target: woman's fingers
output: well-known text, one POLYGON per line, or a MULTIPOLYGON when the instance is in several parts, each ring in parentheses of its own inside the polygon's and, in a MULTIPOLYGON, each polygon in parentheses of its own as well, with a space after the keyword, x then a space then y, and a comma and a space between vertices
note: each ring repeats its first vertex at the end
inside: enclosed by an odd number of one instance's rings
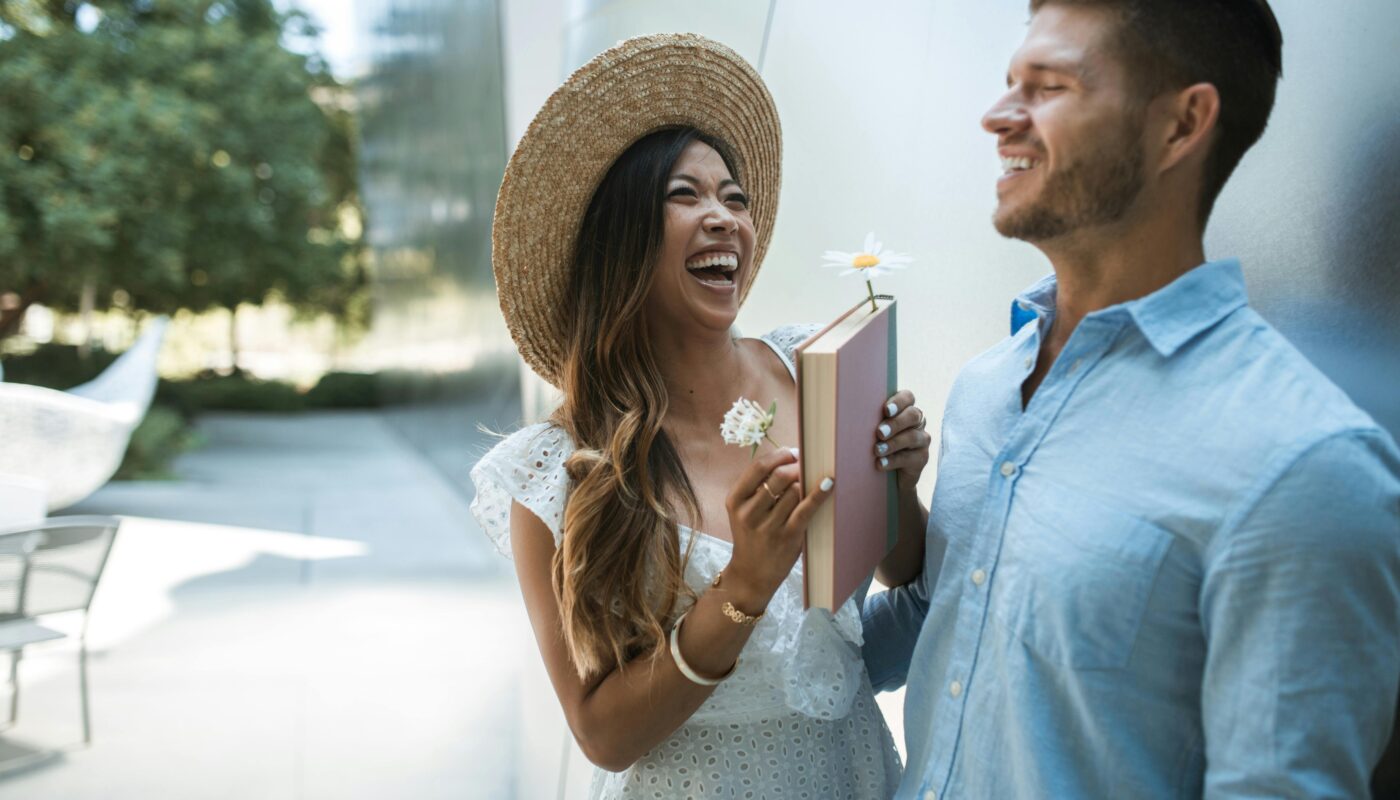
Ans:
POLYGON ((799 502, 787 518, 787 529, 792 533, 805 531, 810 522, 811 518, 820 507, 831 495, 834 488, 834 480, 830 478, 825 478, 808 494, 799 502))
POLYGON ((796 481, 791 481, 780 494, 780 498, 772 507, 769 512, 769 517, 776 522, 777 526, 781 528, 786 522, 802 498, 799 485, 796 481))
POLYGON ((914 404, 914 396, 908 389, 899 391, 888 399, 884 411, 885 418, 891 418, 896 416, 902 411, 914 404))
POLYGON ((760 485, 777 467, 787 464, 794 464, 798 457, 789 449, 784 448, 755 458, 739 477, 726 501, 728 510, 732 512, 737 510, 753 497, 756 492, 764 492, 760 485))
POLYGON ((902 451, 913 449, 927 448, 931 445, 932 436, 922 429, 915 428, 904 430, 883 441, 877 442, 874 446, 875 456, 891 456, 902 451))
POLYGON ((927 464, 929 459, 928 449, 909 449, 887 456, 877 457, 877 466, 883 471, 905 470, 920 473, 927 464))
MULTIPOLYGON (((753 519, 757 522, 768 523, 773 521, 779 508, 790 495, 795 495, 800 500, 801 495, 799 482, 800 472, 797 464, 786 464, 775 468, 760 484, 753 497, 753 519)), ((782 516, 777 518, 776 523, 779 527, 796 502, 789 504, 782 516)))
POLYGON ((908 390, 901 390, 890 398, 883 410, 886 418, 877 426, 876 435, 877 442, 887 440, 907 429, 920 428, 924 425, 924 414, 914 403, 914 395, 908 390))

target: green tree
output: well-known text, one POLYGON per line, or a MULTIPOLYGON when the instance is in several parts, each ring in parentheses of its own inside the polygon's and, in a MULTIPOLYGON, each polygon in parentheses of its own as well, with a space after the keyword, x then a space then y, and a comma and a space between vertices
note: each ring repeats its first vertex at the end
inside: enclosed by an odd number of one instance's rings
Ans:
POLYGON ((0 313, 0 337, 14 331, 25 309, 35 302, 71 311, 83 303, 84 286, 100 310, 123 296, 131 308, 154 312, 236 306, 278 297, 304 310, 338 313, 364 308, 356 298, 365 282, 358 228, 347 236, 343 216, 360 214, 355 181, 354 130, 348 90, 335 81, 320 58, 293 53, 283 45, 290 37, 313 42, 316 32, 304 15, 279 13, 268 0, 114 0, 86 3, 57 0, 0 0, 0 289, 19 298, 0 313))

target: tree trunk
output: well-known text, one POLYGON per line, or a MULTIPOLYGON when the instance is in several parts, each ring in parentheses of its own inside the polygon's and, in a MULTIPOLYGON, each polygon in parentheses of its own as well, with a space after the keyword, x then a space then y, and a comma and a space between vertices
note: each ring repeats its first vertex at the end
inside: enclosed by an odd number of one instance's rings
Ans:
POLYGON ((239 349, 237 331, 237 306, 230 307, 229 332, 229 339, 231 359, 231 374, 235 375, 239 374, 239 349))
POLYGON ((19 300, 15 308, 9 309, 0 309, 0 339, 16 334, 23 322, 26 313, 30 306, 42 299, 46 287, 42 282, 30 286, 28 290, 18 292, 19 300))
POLYGON ((83 328, 83 338, 79 345, 78 352, 81 361, 85 362, 89 359, 93 340, 93 317, 95 302, 95 284, 92 278, 88 277, 84 281, 81 292, 80 301, 80 316, 83 328))

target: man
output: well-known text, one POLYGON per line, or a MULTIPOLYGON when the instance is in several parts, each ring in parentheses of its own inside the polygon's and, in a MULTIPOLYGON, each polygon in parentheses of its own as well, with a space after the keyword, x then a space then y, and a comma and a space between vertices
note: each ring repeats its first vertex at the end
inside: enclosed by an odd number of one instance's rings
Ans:
POLYGON ((1400 670, 1400 455, 1393 441, 1248 306, 1240 267, 1235 260, 1205 261, 1201 236, 1214 200, 1236 164, 1265 128, 1281 67, 1281 35, 1264 0, 1033 0, 1028 35, 1010 63, 1007 92, 983 118, 1005 164, 993 223, 1000 233, 1032 243, 1050 258, 1055 275, 1030 288, 1011 308, 1011 336, 965 366, 948 397, 923 578, 869 599, 865 611, 865 659, 877 690, 905 685, 908 763, 899 798, 995 798, 1361 797, 1390 731, 1400 670))

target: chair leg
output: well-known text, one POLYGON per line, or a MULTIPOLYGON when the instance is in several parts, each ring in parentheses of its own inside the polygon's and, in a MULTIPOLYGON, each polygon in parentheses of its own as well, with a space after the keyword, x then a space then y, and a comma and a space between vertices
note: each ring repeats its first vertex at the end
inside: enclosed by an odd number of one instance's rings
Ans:
POLYGON ((85 614, 82 633, 80 637, 79 668, 82 719, 83 727, 83 740, 85 745, 91 745, 91 733, 87 665, 86 632, 87 621, 85 614))
POLYGON ((9 679, 11 694, 9 708, 9 716, 5 727, 9 728, 16 724, 20 689, 18 682, 18 668, 22 655, 22 649, 17 649, 11 651, 9 679))

